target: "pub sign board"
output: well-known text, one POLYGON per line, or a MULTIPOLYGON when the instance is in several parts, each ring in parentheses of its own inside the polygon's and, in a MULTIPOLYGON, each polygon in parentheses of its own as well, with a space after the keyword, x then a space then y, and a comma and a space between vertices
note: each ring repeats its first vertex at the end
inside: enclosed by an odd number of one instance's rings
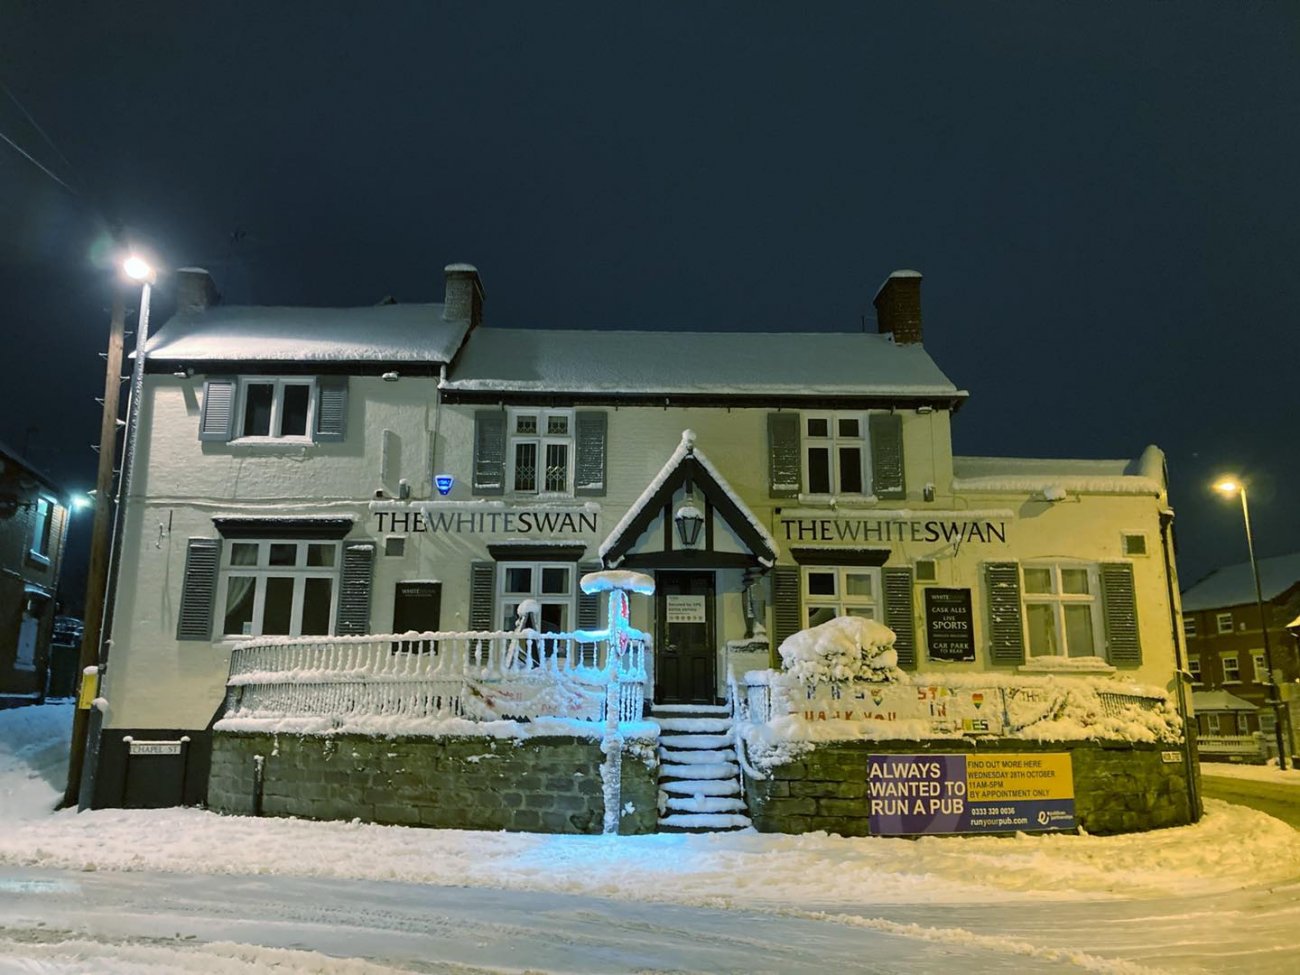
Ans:
POLYGON ((1076 829, 1072 763, 1070 753, 990 754, 873 754, 868 757, 867 794, 870 834, 879 836, 1067 831, 1076 829))
POLYGON ((967 588, 949 588, 927 587, 925 591, 925 614, 928 652, 930 660, 951 661, 972 661, 976 659, 973 623, 971 590, 967 588))

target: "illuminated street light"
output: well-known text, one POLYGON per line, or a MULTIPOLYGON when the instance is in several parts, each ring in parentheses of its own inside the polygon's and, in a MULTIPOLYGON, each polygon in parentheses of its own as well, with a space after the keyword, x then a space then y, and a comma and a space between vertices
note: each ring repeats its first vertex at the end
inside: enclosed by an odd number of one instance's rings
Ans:
POLYGON ((124 339, 125 307, 120 287, 114 287, 105 380, 97 481, 94 493, 94 515, 86 592, 85 624, 79 658, 83 684, 93 680, 93 685, 83 686, 74 715, 64 804, 87 808, 93 800, 93 772, 97 763, 97 744, 102 714, 90 704, 100 696, 98 677, 103 672, 111 630, 113 595, 126 495, 129 490, 142 391, 152 283, 156 281, 156 269, 136 254, 123 259, 120 270, 130 279, 141 284, 141 299, 135 338, 135 357, 127 409, 126 434, 116 495, 112 491, 119 421, 118 406, 124 339))
POLYGON ((1276 743, 1278 751, 1279 770, 1285 770, 1287 766, 1283 743, 1282 727, 1283 723, 1281 695, 1276 682, 1268 630, 1268 622, 1265 612, 1259 570, 1253 543, 1253 536, 1249 515, 1246 487, 1238 477, 1226 476, 1215 482, 1214 489, 1226 497, 1231 497, 1235 494, 1240 496, 1249 556, 1254 579, 1256 598, 1263 638, 1266 665, 1268 672, 1268 684, 1270 699, 1264 703, 1272 705, 1274 711, 1276 743))

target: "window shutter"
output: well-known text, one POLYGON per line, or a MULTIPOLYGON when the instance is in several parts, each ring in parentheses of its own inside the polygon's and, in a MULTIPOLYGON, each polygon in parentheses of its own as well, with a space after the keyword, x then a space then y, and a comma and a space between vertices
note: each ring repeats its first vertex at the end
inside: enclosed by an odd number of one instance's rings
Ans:
POLYGON ((493 631, 497 629, 493 624, 493 608, 495 600, 495 562, 487 561, 476 561, 471 563, 469 626, 472 631, 493 631))
POLYGON ((800 491, 802 480, 801 476, 802 464, 800 438, 800 418, 797 412, 775 412, 768 415, 769 453, 769 480, 771 497, 797 497, 800 491))
POLYGON ((985 586, 989 622, 990 660, 996 664, 1022 664, 1025 660, 1025 652, 1022 619, 1020 579, 1018 562, 991 562, 984 564, 985 586))
POLYGON ((475 412, 475 425, 472 490, 475 495, 504 495, 506 444, 506 415, 501 410, 481 410, 475 412))
POLYGON ((606 438, 607 414, 603 411, 578 411, 575 415, 575 496, 604 496, 606 492, 606 438))
POLYGON ((772 647, 778 650, 783 641, 803 628, 800 610, 800 569, 795 566, 774 566, 771 571, 772 585, 773 632, 772 647))
POLYGON ((337 615, 335 630, 336 635, 362 635, 370 632, 370 613, 372 570, 375 553, 375 545, 369 542, 344 544, 337 615))
POLYGON ((915 630, 913 571, 910 567, 883 568, 884 610, 885 624, 896 633, 895 647, 900 667, 915 668, 917 662, 915 630))
POLYGON ((188 542, 179 608, 176 640, 211 641, 212 623, 221 540, 205 538, 190 538, 188 542))
MULTIPOLYGON (((602 624, 599 613, 600 603, 600 597, 599 593, 586 594, 579 589, 577 604, 577 625, 579 629, 591 631, 601 628, 602 624)), ((600 563, 583 563, 578 566, 579 579, 585 574, 600 570, 600 563)))
POLYGON ((205 381, 199 433, 199 441, 228 441, 233 437, 236 393, 236 380, 227 378, 210 378, 205 381))
POLYGON ((869 430, 872 472, 872 493, 879 499, 905 499, 905 491, 902 434, 902 418, 897 414, 874 413, 869 415, 869 430))
POLYGON ((1128 563, 1102 563, 1101 570, 1102 596, 1109 662, 1114 665, 1140 665, 1142 661, 1138 627, 1133 566, 1128 563))
POLYGON ((317 397, 315 441, 320 442, 340 442, 345 438, 348 401, 348 378, 344 376, 323 376, 316 379, 317 397))

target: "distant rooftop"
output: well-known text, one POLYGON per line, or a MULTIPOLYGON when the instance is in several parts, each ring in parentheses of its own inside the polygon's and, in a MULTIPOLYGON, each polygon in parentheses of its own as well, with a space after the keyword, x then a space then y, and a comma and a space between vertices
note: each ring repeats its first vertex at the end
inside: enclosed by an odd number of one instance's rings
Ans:
MULTIPOLYGON (((1222 608, 1254 603, 1256 598, 1253 575, 1250 563, 1245 562, 1218 568, 1184 591, 1182 601, 1184 611, 1197 611, 1222 608)), ((1267 602, 1300 583, 1300 552, 1258 560, 1262 595, 1267 602)))
POLYGON ((150 359, 184 362, 224 361, 271 362, 415 362, 441 364, 450 362, 465 337, 467 321, 447 322, 442 318, 444 305, 436 303, 410 304, 396 303, 365 307, 333 308, 216 305, 200 312, 181 312, 174 316, 151 337, 146 350, 150 359))
POLYGON ((895 345, 887 335, 852 332, 802 332, 796 333, 513 329, 482 327, 472 332, 445 385, 451 391, 659 394, 897 396, 964 398, 968 395, 949 380, 920 345, 895 345))
POLYGON ((1164 455, 1157 447, 1148 445, 1136 459, 1066 459, 953 456, 954 490, 959 492, 1018 493, 1028 491, 1058 500, 1070 493, 1150 494, 1159 495, 1164 492, 1164 455))

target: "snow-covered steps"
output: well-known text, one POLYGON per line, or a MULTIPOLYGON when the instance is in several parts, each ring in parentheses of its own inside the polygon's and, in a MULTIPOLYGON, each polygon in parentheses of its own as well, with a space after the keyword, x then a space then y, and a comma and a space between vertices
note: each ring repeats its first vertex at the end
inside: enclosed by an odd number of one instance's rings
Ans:
POLYGON ((689 705, 685 706, 654 706, 651 716, 661 727, 659 750, 660 830, 667 832, 707 832, 748 828, 752 824, 746 814, 738 760, 732 741, 730 709, 724 706, 689 705))

